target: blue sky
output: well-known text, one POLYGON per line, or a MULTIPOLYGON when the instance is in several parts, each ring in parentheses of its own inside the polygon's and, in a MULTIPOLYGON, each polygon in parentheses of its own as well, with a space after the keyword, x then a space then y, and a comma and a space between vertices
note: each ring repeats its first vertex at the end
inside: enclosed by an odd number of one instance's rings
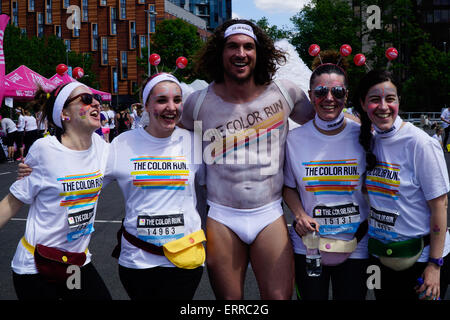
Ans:
POLYGON ((293 25, 289 19, 297 13, 310 0, 232 0, 232 7, 233 17, 237 17, 245 19, 251 19, 258 20, 265 16, 268 20, 270 25, 276 25, 279 27, 287 27, 292 29, 293 25))

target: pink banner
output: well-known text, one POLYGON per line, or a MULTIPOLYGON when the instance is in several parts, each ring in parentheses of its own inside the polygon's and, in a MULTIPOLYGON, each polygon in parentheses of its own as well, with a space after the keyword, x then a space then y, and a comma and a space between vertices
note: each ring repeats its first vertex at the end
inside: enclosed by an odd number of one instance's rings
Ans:
POLYGON ((0 16, 0 108, 3 103, 3 96, 4 90, 3 79, 5 75, 5 61, 3 43, 5 30, 10 18, 8 15, 3 14, 1 15, 0 16))

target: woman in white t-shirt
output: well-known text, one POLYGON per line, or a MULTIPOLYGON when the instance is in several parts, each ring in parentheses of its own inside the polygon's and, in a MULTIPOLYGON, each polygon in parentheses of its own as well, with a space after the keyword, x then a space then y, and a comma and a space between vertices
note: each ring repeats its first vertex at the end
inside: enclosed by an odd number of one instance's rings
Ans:
POLYGON ((358 144, 359 124, 345 117, 343 112, 348 96, 348 81, 344 66, 336 65, 340 55, 336 52, 326 50, 321 56, 321 62, 317 57, 313 64, 313 72, 311 76, 309 95, 316 112, 316 118, 289 132, 286 145, 283 197, 295 218, 290 234, 295 254, 295 276, 298 298, 302 300, 328 300, 330 280, 332 282, 333 300, 364 300, 366 296, 367 242, 367 225, 368 205, 363 196, 362 189, 364 180, 365 158, 363 148, 358 144), (321 256, 322 268, 321 275, 309 276, 307 272, 307 247, 311 249, 312 244, 308 242, 308 234, 315 231, 320 234, 319 248, 321 256))
POLYGON ((19 157, 19 158, 15 160, 20 161, 22 161, 24 156, 24 132, 25 124, 24 111, 22 107, 17 107, 15 110, 18 116, 17 125, 16 123, 17 129, 17 137, 16 146, 20 156, 19 157))
POLYGON ((111 297, 102 279, 92 264, 88 246, 93 229, 98 197, 101 189, 107 156, 107 144, 97 135, 92 133, 100 126, 100 116, 99 103, 94 98, 90 89, 79 82, 73 82, 56 88, 51 94, 39 89, 35 98, 43 103, 43 114, 56 129, 56 135, 37 140, 31 147, 24 163, 34 169, 29 176, 14 183, 10 188, 10 192, 0 203, 0 228, 12 218, 24 204, 30 204, 24 236, 20 240, 12 262, 13 280, 17 296, 21 300, 41 299, 50 300, 73 300, 77 299, 92 300, 109 300, 111 297), (67 278, 73 276, 71 283, 67 278))
POLYGON ((447 229, 447 194, 450 190, 447 168, 442 149, 439 143, 422 130, 407 122, 402 121, 399 115, 399 96, 391 74, 386 71, 372 70, 361 81, 356 95, 359 103, 355 104, 361 116, 361 130, 360 141, 368 155, 368 169, 366 175, 366 185, 370 201, 368 250, 371 255, 370 263, 379 266, 381 271, 379 287, 375 287, 376 300, 389 299, 439 299, 440 295, 445 295, 450 275, 449 263, 450 239, 447 229), (372 138, 371 126, 374 130, 372 138))
POLYGON ((24 131, 24 156, 25 158, 31 146, 39 137, 38 124, 36 119, 31 113, 29 110, 24 110, 24 120, 25 124, 24 131))
POLYGON ((182 104, 182 90, 178 81, 172 74, 162 73, 151 77, 143 88, 143 103, 150 116, 150 125, 123 132, 112 141, 105 182, 116 179, 122 191, 126 205, 123 225, 118 235, 119 243, 112 256, 118 257, 120 280, 132 300, 149 300, 156 299, 187 300, 192 299, 202 276, 205 255, 202 243, 205 239, 201 224, 200 216, 196 208, 197 200, 195 192, 196 178, 202 178, 203 170, 201 155, 195 162, 193 133, 176 126, 181 116, 182 104), (198 260, 186 259, 189 265, 183 266, 169 258, 167 251, 174 243, 181 249, 191 249, 198 252, 198 260))

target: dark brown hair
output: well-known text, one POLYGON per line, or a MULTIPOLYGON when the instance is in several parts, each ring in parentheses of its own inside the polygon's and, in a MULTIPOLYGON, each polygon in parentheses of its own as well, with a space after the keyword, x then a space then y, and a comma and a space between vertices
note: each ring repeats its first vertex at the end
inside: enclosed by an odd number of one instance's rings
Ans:
POLYGON ((370 70, 360 81, 356 92, 354 104, 355 109, 358 113, 360 115, 361 123, 359 142, 366 152, 366 170, 371 170, 375 168, 377 160, 372 151, 374 142, 372 134, 372 124, 366 112, 362 108, 362 103, 364 103, 367 93, 372 86, 388 81, 392 82, 397 88, 392 75, 389 71, 381 70, 370 70))
POLYGON ((344 76, 345 81, 344 82, 347 89, 348 85, 347 70, 349 65, 346 59, 341 57, 341 56, 337 51, 331 50, 326 50, 320 53, 320 59, 317 55, 314 59, 312 63, 312 68, 313 72, 310 78, 310 89, 316 77, 323 74, 329 74, 333 73, 344 76))
POLYGON ((220 83, 224 81, 224 70, 222 58, 224 46, 226 41, 224 37, 225 30, 230 26, 234 24, 246 24, 252 27, 254 33, 257 39, 256 43, 256 64, 254 72, 254 80, 256 84, 261 85, 269 83, 272 79, 277 69, 277 63, 281 64, 286 62, 285 52, 275 48, 273 40, 260 28, 250 21, 246 20, 230 19, 217 28, 207 42, 199 52, 195 58, 195 71, 206 76, 208 81, 213 81, 220 83))

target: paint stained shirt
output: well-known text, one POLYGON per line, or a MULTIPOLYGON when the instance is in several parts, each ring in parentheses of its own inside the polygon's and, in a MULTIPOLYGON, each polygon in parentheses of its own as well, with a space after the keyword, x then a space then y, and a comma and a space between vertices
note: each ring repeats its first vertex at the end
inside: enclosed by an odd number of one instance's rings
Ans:
MULTIPOLYGON (((10 192, 19 200, 30 205, 25 232, 25 239, 32 245, 40 244, 73 252, 84 252, 88 246, 93 230, 98 198, 103 184, 104 172, 101 172, 101 160, 108 144, 97 135, 93 133, 91 146, 88 150, 78 151, 70 149, 61 144, 53 135, 38 140, 32 145, 24 163, 33 168, 31 175, 15 182, 10 188, 10 192)), ((19 243, 11 265, 15 272, 21 274, 37 273, 33 256, 19 243)), ((90 252, 87 256, 86 264, 90 261, 90 252)))
MULTIPOLYGON (((297 188, 304 209, 307 214, 317 220, 321 237, 345 240, 351 240, 360 224, 368 218, 369 206, 362 193, 362 187, 364 183, 365 159, 365 153, 358 141, 360 125, 346 118, 346 127, 338 134, 330 136, 320 133, 314 126, 312 121, 289 132, 286 147, 286 159, 284 171, 285 185, 291 188, 297 188)), ((306 249, 301 239, 292 227, 289 230, 295 253, 306 254, 306 249)), ((367 258, 367 237, 358 243, 357 248, 349 258, 367 258)))
MULTIPOLYGON (((282 83, 294 105, 292 113, 287 101, 276 84, 272 82, 256 99, 247 103, 236 104, 225 101, 214 92, 214 84, 210 85, 198 115, 197 125, 201 125, 201 129, 203 140, 203 159, 206 164, 206 180, 208 200, 225 206, 240 209, 256 208, 280 199, 283 180, 284 149, 288 129, 288 117, 299 123, 304 123, 313 117, 314 112, 304 92, 294 84, 286 79, 282 83)), ((194 130, 193 111, 199 91, 190 95, 185 103, 181 122, 186 129, 194 130)))
MULTIPOLYGON (((157 138, 152 136, 142 128, 138 128, 123 133, 112 141, 105 179, 105 184, 112 180, 117 180, 125 201, 125 212, 124 227, 131 234, 144 241, 160 246, 170 241, 176 240, 201 228, 201 220, 196 208, 197 200, 195 192, 195 179, 203 180, 203 166, 200 155, 199 160, 195 162, 193 133, 177 127, 170 137, 164 138, 157 138)), ((122 237, 121 251, 118 264, 128 268, 142 269, 158 266, 175 267, 165 256, 153 255, 134 246, 122 237)))
MULTIPOLYGON (((402 128, 392 137, 383 138, 379 135, 375 135, 374 152, 377 158, 377 166, 372 170, 367 172, 366 183, 371 206, 369 216, 369 235, 385 242, 406 240, 412 238, 421 237, 430 233, 430 220, 431 212, 427 202, 449 192, 450 188, 448 174, 443 152, 438 142, 427 134, 410 123, 406 122, 402 128)), ((450 239, 447 231, 444 253, 444 256, 450 251, 450 239)), ((418 261, 427 261, 428 255, 428 247, 426 247, 418 261)))

